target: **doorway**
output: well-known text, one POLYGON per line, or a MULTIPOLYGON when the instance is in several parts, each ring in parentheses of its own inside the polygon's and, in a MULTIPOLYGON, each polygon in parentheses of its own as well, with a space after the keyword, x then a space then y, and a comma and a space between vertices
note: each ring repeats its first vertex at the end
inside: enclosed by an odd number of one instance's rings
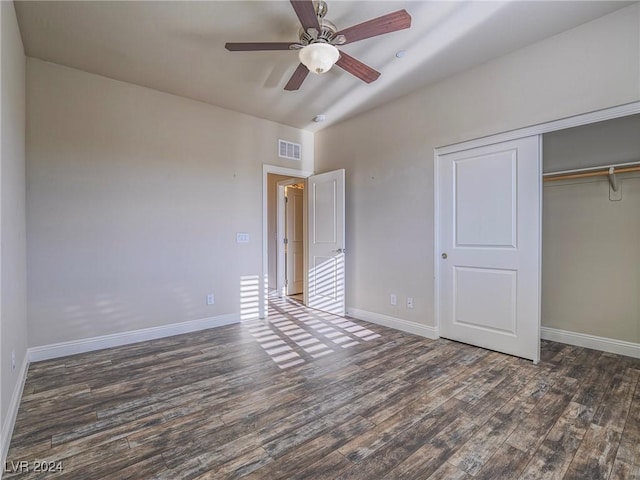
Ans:
POLYGON ((306 247, 305 241, 306 219, 305 182, 298 178, 290 178, 277 183, 277 208, 276 263, 277 293, 279 297, 286 296, 300 303, 305 303, 304 288, 305 257, 306 247))
MULTIPOLYGON (((287 295, 287 282, 288 278, 286 270, 287 262, 287 246, 284 240, 288 241, 286 215, 287 205, 286 198, 289 187, 297 186, 299 191, 291 194, 294 188, 290 188, 290 196, 295 196, 296 205, 288 210, 297 210, 297 219, 302 221, 295 236, 296 261, 302 263, 298 267, 297 297, 301 302, 305 301, 305 291, 307 283, 304 278, 306 249, 306 201, 303 195, 299 197, 298 193, 303 193, 307 175, 300 176, 294 171, 289 172, 284 169, 279 169, 286 171, 274 173, 268 172, 265 176, 266 198, 264 198, 265 206, 266 237, 264 257, 266 267, 265 274, 265 302, 271 297, 281 298, 287 295)), ((295 262, 288 262, 293 266, 295 262)), ((290 230, 296 226, 290 226, 290 230)))
POLYGON ((345 279, 345 169, 317 174, 263 164, 263 266, 260 284, 259 311, 259 318, 268 318, 269 296, 278 296, 277 269, 277 247, 278 243, 277 220, 277 183, 281 181, 292 180, 291 184, 304 182, 306 194, 302 196, 303 214, 309 220, 303 220, 303 301, 306 306, 326 312, 344 316, 346 306, 345 279))

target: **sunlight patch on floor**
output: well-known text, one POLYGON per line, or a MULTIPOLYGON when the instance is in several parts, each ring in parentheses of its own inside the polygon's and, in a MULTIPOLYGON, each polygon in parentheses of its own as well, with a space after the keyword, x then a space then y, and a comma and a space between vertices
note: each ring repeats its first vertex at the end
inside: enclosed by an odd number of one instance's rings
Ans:
POLYGON ((380 335, 365 327, 343 317, 310 309, 298 303, 286 298, 271 297, 269 301, 269 321, 257 319, 243 322, 248 331, 270 357, 282 370, 317 359, 380 337, 380 335))

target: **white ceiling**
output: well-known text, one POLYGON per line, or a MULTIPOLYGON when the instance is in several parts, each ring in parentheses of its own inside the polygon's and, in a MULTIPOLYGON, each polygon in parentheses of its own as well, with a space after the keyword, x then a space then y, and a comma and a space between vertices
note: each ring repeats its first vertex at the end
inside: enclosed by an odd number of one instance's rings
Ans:
POLYGON ((596 1, 526 1, 504 2, 480 1, 363 1, 329 0, 327 18, 341 29, 402 8, 412 15, 412 28, 344 46, 343 50, 383 73, 377 81, 367 85, 336 66, 324 75, 309 74, 299 91, 289 92, 282 90, 298 64, 296 51, 252 52, 228 52, 224 47, 225 42, 273 41, 278 42, 297 41, 299 23, 289 1, 234 1, 56 2, 16 1, 16 10, 26 52, 29 56, 193 99, 300 128, 316 131, 451 75, 606 14, 634 2, 596 1), (326 114, 327 120, 319 125, 311 120, 318 114, 326 114), (394 53, 406 49, 407 55, 399 60, 394 53))

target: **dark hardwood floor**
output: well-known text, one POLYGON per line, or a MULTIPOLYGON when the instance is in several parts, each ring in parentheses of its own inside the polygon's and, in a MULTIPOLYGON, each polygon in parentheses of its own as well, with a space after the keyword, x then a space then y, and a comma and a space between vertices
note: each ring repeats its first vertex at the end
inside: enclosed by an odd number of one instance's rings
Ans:
POLYGON ((3 478, 160 479, 369 479, 640 479, 640 360, 544 341, 540 364, 441 339, 434 341, 358 321, 318 313, 286 299, 271 303, 270 325, 258 321, 31 364, 3 478), (62 471, 35 472, 36 461, 62 471))

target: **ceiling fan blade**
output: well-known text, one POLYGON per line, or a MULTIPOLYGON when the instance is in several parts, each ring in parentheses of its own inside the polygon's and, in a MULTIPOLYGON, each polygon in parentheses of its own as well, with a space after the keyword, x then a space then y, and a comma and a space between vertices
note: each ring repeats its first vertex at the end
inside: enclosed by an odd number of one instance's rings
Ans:
POLYGON ((370 83, 376 80, 380 76, 380 72, 377 71, 356 59, 341 51, 340 53, 340 57, 336 63, 336 65, 367 83, 370 83))
POLYGON ((285 90, 290 91, 298 90, 305 79, 309 72, 308 68, 304 64, 300 63, 289 80, 285 87, 285 90))
POLYGON ((290 0, 297 16, 305 31, 309 28, 315 28, 319 32, 321 29, 314 5, 312 0, 290 0))
POLYGON ((230 51, 258 51, 281 50, 289 50, 293 42, 285 43, 287 42, 262 42, 254 43, 249 42, 245 43, 226 43, 225 48, 230 51))
POLYGON ((346 39, 346 43, 352 43, 364 39, 411 27, 411 17, 406 10, 400 10, 395 12, 373 19, 345 29, 337 33, 339 35, 344 35, 346 39))

